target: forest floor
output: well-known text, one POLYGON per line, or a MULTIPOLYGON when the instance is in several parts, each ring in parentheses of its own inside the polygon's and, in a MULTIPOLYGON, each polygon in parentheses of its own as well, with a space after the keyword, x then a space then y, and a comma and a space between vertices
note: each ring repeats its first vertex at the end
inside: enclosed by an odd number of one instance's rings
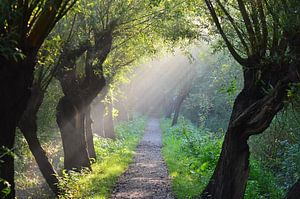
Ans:
POLYGON ((159 119, 150 119, 143 138, 137 147, 135 156, 132 163, 129 166, 126 172, 119 178, 118 182, 114 188, 112 194, 111 199, 122 198, 159 198, 170 199, 174 198, 171 192, 171 184, 167 168, 165 164, 161 154, 162 140, 162 132, 160 128, 159 119))

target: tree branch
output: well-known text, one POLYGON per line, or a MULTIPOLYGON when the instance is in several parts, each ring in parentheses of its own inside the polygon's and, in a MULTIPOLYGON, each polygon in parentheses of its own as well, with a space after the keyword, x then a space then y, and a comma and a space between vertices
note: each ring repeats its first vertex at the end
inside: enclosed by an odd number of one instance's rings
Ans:
MULTIPOLYGON (((237 0, 240 12, 243 18, 243 20, 245 24, 249 37, 250 42, 252 50, 256 49, 256 40, 254 31, 248 14, 245 6, 242 0, 237 0)), ((252 53, 254 53, 253 51, 252 53)))
POLYGON ((220 7, 224 13, 227 17, 234 29, 237 34, 237 35, 239 38, 245 50, 247 55, 249 56, 250 55, 249 48, 247 44, 244 39, 242 34, 234 20, 226 9, 222 4, 220 1, 221 0, 217 0, 217 2, 220 7))
POLYGON ((215 23, 217 28, 223 39, 224 40, 227 47, 230 52, 235 59, 238 63, 244 66, 247 66, 247 62, 246 59, 242 58, 236 51, 231 43, 228 39, 220 24, 220 23, 214 8, 210 0, 205 0, 205 2, 209 10, 214 22, 215 23))

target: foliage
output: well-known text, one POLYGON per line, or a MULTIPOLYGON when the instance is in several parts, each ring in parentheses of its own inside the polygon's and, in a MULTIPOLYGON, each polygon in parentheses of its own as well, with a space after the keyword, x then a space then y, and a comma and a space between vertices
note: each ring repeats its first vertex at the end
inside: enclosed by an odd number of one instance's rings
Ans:
POLYGON ((207 183, 216 163, 220 149, 221 140, 216 139, 212 139, 212 134, 207 132, 203 129, 196 129, 193 125, 189 124, 181 118, 177 126, 169 128, 170 124, 168 120, 162 121, 161 125, 163 132, 163 141, 164 145, 163 150, 163 155, 169 169, 172 180, 173 191, 174 191, 176 197, 181 198, 192 198, 200 195, 201 191, 207 183))
MULTIPOLYGON (((263 84, 262 88, 267 92, 274 86, 266 84, 261 79, 263 71, 268 71, 269 65, 278 66, 282 63, 289 64, 299 55, 292 51, 293 47, 289 42, 299 34, 299 1, 295 0, 280 1, 265 0, 262 7, 258 1, 242 1, 250 21, 246 21, 235 1, 205 0, 211 5, 210 16, 216 10, 215 23, 221 22, 218 32, 223 32, 223 43, 216 34, 216 26, 210 26, 211 19, 200 1, 188 1, 152 0, 138 1, 80 0, 72 13, 62 19, 45 43, 44 40, 58 20, 73 6, 74 0, 54 1, 11 1, 11 5, 0 0, 0 41, 0 58, 17 62, 26 58, 25 52, 28 46, 22 45, 22 41, 37 49, 42 45, 35 70, 35 78, 43 70, 50 71, 57 61, 69 34, 71 42, 67 46, 75 49, 84 42, 95 45, 98 34, 106 31, 113 24, 113 48, 104 63, 104 75, 107 81, 112 101, 121 96, 119 86, 129 82, 130 74, 138 64, 161 51, 174 47, 174 43, 180 41, 183 46, 191 40, 207 34, 213 42, 214 47, 219 53, 211 54, 212 48, 203 48, 197 56, 197 77, 191 92, 182 108, 182 115, 190 120, 200 128, 195 127, 184 119, 176 126, 170 129, 168 121, 161 122, 164 133, 164 155, 171 172, 175 193, 179 198, 196 197, 208 182, 219 156, 223 132, 215 132, 218 128, 226 129, 235 96, 242 86, 241 69, 237 69, 237 63, 223 50, 226 45, 230 52, 241 65, 248 66, 245 62, 254 63, 257 68, 257 85, 263 84), (42 23, 46 28, 39 28, 42 23), (53 5, 59 9, 51 9, 53 5), (70 33, 74 26, 74 33, 70 33), (74 20, 75 24, 69 22, 74 20)), ((290 107, 274 119, 272 124, 265 134, 251 138, 250 144, 253 154, 251 158, 251 171, 247 187, 246 198, 280 198, 299 177, 300 169, 299 144, 300 140, 298 118, 299 111, 290 107)), ((132 122, 120 124, 116 127, 119 137, 117 141, 97 138, 95 143, 98 157, 97 163, 93 165, 93 172, 71 173, 62 173, 61 186, 68 189, 61 197, 69 198, 80 197, 106 197, 117 176, 121 174, 131 160, 133 150, 143 129, 144 123, 141 119, 132 122)), ((39 136, 41 140, 54 155, 58 152, 59 143, 49 144, 57 134, 55 120, 55 106, 62 93, 57 82, 52 81, 44 102, 38 114, 39 136)), ((28 168, 33 159, 23 138, 18 133, 16 153, 17 182, 25 187, 36 182, 36 178, 29 178, 22 173, 28 168)), ((76 61, 78 76, 84 76, 83 62, 86 53, 76 61)), ((293 87, 287 92, 288 100, 293 101, 296 95, 293 87)), ((174 86, 168 90, 172 98, 176 93, 174 86)), ((151 102, 153 107, 161 102, 151 102)), ((99 61, 97 56, 93 62, 99 61)), ((185 72, 179 71, 184 76, 185 72)), ((114 110, 114 116, 118 111, 114 110)))
POLYGON ((188 97, 185 101, 182 108, 182 115, 192 121, 196 125, 212 129, 213 131, 217 131, 219 128, 226 129, 235 97, 241 89, 242 85, 242 76, 241 71, 236 62, 232 59, 230 57, 226 51, 214 53, 211 45, 203 45, 199 50, 196 65, 197 74, 194 83, 193 87, 188 97), (214 124, 218 123, 217 126, 214 124))
POLYGON ((8 195, 9 195, 9 194, 11 191, 10 186, 11 186, 8 181, 4 180, 5 179, 0 178, 0 183, 4 185, 4 188, 1 190, 0 191, 3 195, 4 197, 8 195))
POLYGON ((1 15, 0 20, 0 57, 3 57, 8 60, 12 60, 16 62, 20 61, 26 57, 28 52, 28 46, 35 47, 33 48, 38 49, 42 44, 49 33, 55 25, 67 12, 70 8, 74 5, 75 1, 67 0, 59 1, 55 0, 50 2, 44 1, 30 1, 22 2, 14 0, 12 1, 0 1, 0 11, 1 15), (51 9, 54 7, 56 9, 51 9))
POLYGON ((247 186, 245 194, 245 198, 248 199, 260 199, 264 198, 266 199, 271 198, 278 199, 283 198, 284 194, 284 190, 278 185, 276 177, 274 173, 266 168, 263 164, 263 163, 253 158, 250 158, 250 174, 248 179, 247 186))
MULTIPOLYGON (((188 121, 183 118, 180 121, 175 127, 170 127, 170 120, 162 120, 161 125, 163 132, 163 154, 172 178, 172 185, 176 198, 197 198, 205 187, 213 172, 219 156, 223 139, 223 132, 212 132, 208 129, 202 128, 197 128, 188 121)), ((267 170, 262 163, 251 157, 250 164, 250 175, 245 196, 246 199, 263 198, 268 198, 277 199, 282 198, 283 194, 283 190, 277 184, 274 173, 267 170)))
POLYGON ((95 137, 95 147, 97 155, 97 160, 92 166, 92 173, 85 170, 81 173, 76 172, 66 173, 60 178, 60 186, 66 189, 66 192, 59 198, 108 198, 111 190, 117 179, 126 169, 132 160, 135 148, 144 131, 145 125, 145 118, 141 117, 128 122, 121 123, 116 127, 116 131, 119 137, 115 141, 107 138, 95 137))
MULTIPOLYGON (((11 186, 9 182, 4 179, 0 178, 0 184, 3 185, 4 185, 2 189, 0 189, 0 192, 4 195, 2 196, 7 196, 11 191, 11 186)), ((6 155, 12 156, 14 157, 15 155, 13 151, 5 147, 1 147, 0 150, 0 158, 6 155)), ((0 159, 0 168, 2 164, 6 164, 5 163, 4 161, 0 159)))
MULTIPOLYGON (((299 150, 300 145, 299 144, 300 139, 299 124, 299 98, 292 104, 286 105, 285 109, 278 114, 273 120, 270 127, 266 131, 263 135, 259 135, 252 138, 250 141, 251 150, 256 158, 261 160, 262 163, 276 175, 276 179, 281 188, 286 191, 297 181, 300 176, 300 169, 299 165, 300 161, 299 150)), ((298 92, 294 95, 298 96, 298 92)))
POLYGON ((50 84, 45 94, 45 96, 42 104, 39 110, 37 115, 38 119, 37 121, 38 125, 38 133, 40 136, 41 143, 42 142, 47 140, 47 137, 51 137, 60 136, 56 133, 58 128, 56 122, 56 116, 55 118, 56 112, 56 106, 60 97, 62 96, 62 93, 61 88, 58 81, 54 79, 53 79, 50 84))

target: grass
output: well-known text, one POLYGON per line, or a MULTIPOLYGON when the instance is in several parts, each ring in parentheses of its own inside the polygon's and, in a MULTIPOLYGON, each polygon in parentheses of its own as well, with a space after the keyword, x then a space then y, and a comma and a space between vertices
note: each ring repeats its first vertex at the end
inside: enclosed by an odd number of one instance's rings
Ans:
MULTIPOLYGON (((161 127, 163 131, 163 155, 169 170, 172 181, 172 189, 176 197, 180 199, 193 198, 197 198, 208 183, 216 165, 220 153, 223 140, 222 132, 215 133, 203 128, 197 128, 187 121, 181 119, 177 125, 173 127, 170 127, 170 120, 161 120, 161 127)), ((276 184, 276 180, 273 173, 265 168, 261 162, 251 157, 250 160, 250 174, 245 195, 245 199, 276 199, 283 198, 283 190, 276 184)))
POLYGON ((145 123, 145 119, 140 118, 130 122, 124 123, 117 126, 116 130, 119 136, 117 140, 113 140, 104 138, 97 137, 95 140, 95 146, 98 159, 92 166, 92 172, 84 171, 81 173, 73 173, 70 175, 65 174, 61 179, 61 187, 67 188, 67 192, 60 198, 86 198, 101 199, 109 197, 111 190, 119 177, 127 168, 132 159, 136 147, 144 131, 145 123))
POLYGON ((178 198, 194 198, 199 196, 204 187, 207 183, 213 171, 214 166, 216 163, 220 149, 221 141, 212 138, 211 132, 202 131, 189 124, 182 120, 179 121, 179 124, 174 127, 170 127, 170 120, 163 120, 161 123, 161 127, 163 131, 163 155, 169 170, 172 181, 172 189, 177 199, 178 198))

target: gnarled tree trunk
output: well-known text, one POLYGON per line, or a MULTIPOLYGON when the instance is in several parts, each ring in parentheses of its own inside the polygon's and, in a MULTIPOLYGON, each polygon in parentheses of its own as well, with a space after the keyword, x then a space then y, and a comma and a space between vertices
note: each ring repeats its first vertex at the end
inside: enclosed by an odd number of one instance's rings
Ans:
POLYGON ((68 97, 64 96, 60 100, 57 106, 57 123, 60 129, 61 134, 62 138, 64 153, 64 168, 67 170, 73 170, 71 169, 79 170, 83 168, 87 168, 91 169, 90 164, 87 146, 85 131, 84 127, 85 113, 81 105, 74 103, 74 97, 72 100, 68 97))
POLYGON ((236 98, 228 128, 224 140, 221 154, 213 175, 209 183, 203 192, 201 198, 226 199, 239 199, 243 198, 249 173, 249 147, 247 143, 248 139, 251 135, 262 133, 270 124, 275 115, 282 109, 287 90, 290 80, 282 77, 283 73, 272 74, 271 72, 265 73, 269 76, 263 78, 274 78, 268 82, 273 82, 274 88, 268 95, 263 91, 263 87, 259 85, 255 82, 255 71, 247 70, 244 75, 245 79, 244 88, 240 94, 236 98))
POLYGON ((70 45, 70 49, 66 48, 60 64, 64 67, 60 67, 61 70, 57 72, 57 77, 61 84, 64 95, 60 100, 57 109, 57 122, 61 131, 65 157, 64 163, 66 169, 74 169, 79 170, 84 167, 91 168, 88 151, 85 128, 85 120, 86 122, 85 113, 87 108, 97 96, 100 91, 102 90, 106 83, 103 72, 103 63, 110 52, 112 45, 112 32, 114 28, 114 24, 110 24, 107 30, 98 31, 94 29, 95 43, 92 45, 89 40, 79 45, 77 49, 73 49, 70 45), (85 75, 83 76, 77 74, 77 69, 76 60, 81 57, 85 52, 85 75))

